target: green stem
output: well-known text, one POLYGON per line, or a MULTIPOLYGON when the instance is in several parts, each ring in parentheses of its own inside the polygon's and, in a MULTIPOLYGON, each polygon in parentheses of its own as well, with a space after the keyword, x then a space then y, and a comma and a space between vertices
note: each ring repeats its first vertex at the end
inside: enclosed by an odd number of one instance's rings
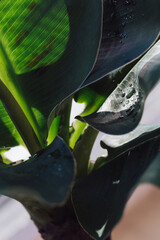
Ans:
POLYGON ((69 146, 73 149, 76 143, 83 131, 86 126, 86 123, 82 122, 78 120, 75 120, 71 129, 71 132, 69 142, 69 146))
POLYGON ((69 144, 69 129, 70 115, 72 103, 72 97, 71 97, 67 99, 59 106, 58 107, 56 113, 57 116, 60 116, 60 118, 58 134, 66 143, 68 146, 69 144))
POLYGON ((9 115, 16 127, 25 143, 27 147, 31 154, 31 155, 42 149, 41 145, 33 129, 25 115, 21 108, 6 86, 5 86, 1 80, 0 81, 0 98, 2 101, 9 115))
POLYGON ((49 132, 47 140, 47 145, 50 145, 55 138, 58 134, 58 130, 60 121, 60 116, 56 116, 58 117, 55 117, 49 129, 49 132))
MULTIPOLYGON (((43 148, 45 146, 43 136, 42 138, 41 132, 36 119, 31 109, 26 102, 24 98, 20 88, 18 84, 17 83, 17 77, 15 73, 12 65, 5 51, 1 42, 0 43, 0 76, 1 80, 12 95, 12 99, 14 95, 14 104, 16 101, 16 105, 18 104, 21 109, 20 113, 21 112, 22 114, 22 110, 23 110, 26 120, 29 122, 28 125, 30 124, 37 137, 40 144, 43 148)), ((24 124, 25 123, 21 122, 21 129, 24 128, 24 124)), ((12 107, 15 108, 15 107, 12 103, 12 107)), ((12 111, 11 107, 9 107, 11 111, 12 111)), ((30 139, 27 139, 27 141, 30 141, 30 139)), ((3 101, 4 103, 5 105, 5 101, 3 101)))
POLYGON ((73 150, 73 153, 76 160, 77 166, 77 178, 79 178, 87 175, 88 173, 88 167, 90 155, 93 147, 93 145, 95 141, 98 134, 98 131, 89 126, 85 129, 85 131, 84 132, 77 143, 76 144, 73 150))

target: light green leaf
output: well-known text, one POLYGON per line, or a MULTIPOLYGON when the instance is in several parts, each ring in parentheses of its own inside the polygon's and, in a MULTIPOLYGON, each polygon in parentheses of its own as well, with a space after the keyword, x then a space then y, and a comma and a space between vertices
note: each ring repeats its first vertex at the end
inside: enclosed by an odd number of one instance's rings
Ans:
POLYGON ((90 114, 97 110, 103 103, 105 100, 105 96, 99 94, 91 88, 89 87, 85 87, 87 88, 82 88, 82 89, 75 93, 74 98, 75 101, 79 103, 83 103, 85 104, 85 108, 83 112, 79 115, 82 117, 90 114))
POLYGON ((14 125, 5 109, 1 101, 0 102, 0 148, 4 149, 12 147, 20 144, 24 144, 23 141, 14 125))
MULTIPOLYGON (((41 149, 41 146, 33 129, 25 115, 17 102, 13 96, 0 79, 0 97, 10 117, 7 117, 8 127, 7 125, 8 129, 11 125, 12 128, 15 128, 13 124, 15 124, 16 127, 24 141, 29 150, 31 154, 33 154, 41 149), (12 122, 10 120, 10 118, 14 121, 12 122)), ((17 142, 19 137, 14 136, 14 131, 13 134, 12 138, 15 137, 16 137, 17 142)), ((1 114, 3 114, 3 110, 4 111, 6 115, 6 112, 3 106, 2 110, 3 109, 1 114)), ((10 131, 9 129, 6 130, 10 131)), ((10 137, 9 135, 6 136, 10 137)))
POLYGON ((34 0, 19 0, 15 1, 0 1, 0 13, 1 17, 0 26, 1 32, 0 30, 1 43, 11 63, 16 74, 21 74, 37 68, 43 65, 44 66, 49 65, 55 62, 60 58, 64 51, 68 42, 70 29, 69 24, 69 18, 64 0, 54 0, 50 1, 34 0))
POLYGON ((101 34, 101 26, 102 2, 98 0, 91 1, 79 0, 47 0, 49 1, 41 0, 19 0, 15 1, 12 0, 8 1, 0 1, 0 8, 1 19, 0 24, 0 77, 2 81, 8 89, 19 105, 36 135, 42 147, 46 146, 47 130, 47 119, 53 108, 65 98, 78 88, 87 76, 91 69, 94 63, 98 48, 101 34))

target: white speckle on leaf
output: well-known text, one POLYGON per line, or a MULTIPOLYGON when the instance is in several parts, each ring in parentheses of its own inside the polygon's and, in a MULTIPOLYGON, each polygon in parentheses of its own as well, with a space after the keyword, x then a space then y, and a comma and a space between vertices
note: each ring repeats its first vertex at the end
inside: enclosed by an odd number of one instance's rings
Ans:
POLYGON ((118 180, 116 181, 111 182, 115 185, 120 183, 120 180, 118 180))
POLYGON ((103 226, 101 226, 103 227, 98 230, 96 230, 96 232, 98 235, 98 237, 102 237, 105 229, 108 223, 108 219, 106 222, 103 226))

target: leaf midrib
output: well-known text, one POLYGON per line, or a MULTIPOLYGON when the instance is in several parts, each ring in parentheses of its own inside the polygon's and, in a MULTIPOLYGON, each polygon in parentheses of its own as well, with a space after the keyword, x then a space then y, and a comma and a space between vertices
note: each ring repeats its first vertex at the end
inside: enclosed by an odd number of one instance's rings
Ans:
MULTIPOLYGON (((36 137, 38 138, 39 143, 41 147, 44 147, 44 142, 43 137, 42 135, 36 119, 31 109, 24 98, 21 90, 17 83, 17 77, 14 71, 14 69, 10 60, 1 41, 0 42, 0 78, 3 83, 8 90, 4 100, 3 101, 8 112, 14 112, 18 105, 21 110, 18 114, 20 119, 21 118, 23 114, 27 120, 24 122, 28 121, 27 125, 30 125, 34 132, 36 137), (11 98, 14 99, 12 106, 6 106, 5 102, 11 98)), ((16 124, 14 119, 15 117, 17 122, 17 116, 13 115, 12 114, 12 119, 15 124, 16 124)), ((21 129, 26 127, 24 123, 23 122, 19 123, 21 125, 21 129)), ((3 93, 3 90, 1 90, 0 97, 0 98, 4 98, 2 97, 3 93)), ((24 136, 21 137, 23 138, 25 142, 29 142, 29 139, 24 139, 24 136)))

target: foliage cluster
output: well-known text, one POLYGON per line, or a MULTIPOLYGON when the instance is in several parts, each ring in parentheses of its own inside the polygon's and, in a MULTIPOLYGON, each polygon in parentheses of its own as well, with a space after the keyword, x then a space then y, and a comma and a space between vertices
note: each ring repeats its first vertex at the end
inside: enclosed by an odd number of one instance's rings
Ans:
POLYGON ((0 2, 0 135, 1 158, 0 169, 0 193, 16 199, 24 205, 39 228, 45 239, 51 239, 47 234, 47 230, 43 230, 47 224, 57 220, 56 209, 65 206, 75 213, 81 226, 93 239, 100 240, 106 239, 115 225, 119 220, 128 197, 132 189, 141 182, 150 182, 159 186, 160 182, 159 170, 160 125, 139 125, 146 98, 158 81, 160 76, 160 43, 158 36, 160 26, 160 1, 138 0, 47 0, 10 0, 0 2), (22 145, 26 146, 32 155, 29 160, 13 165, 4 155, 12 146, 22 145), (105 134, 100 144, 108 151, 108 155, 99 157, 94 164, 89 157, 99 130, 105 134), (84 103, 85 107, 83 112, 77 116, 71 127, 69 123, 73 98, 78 103, 84 103), (51 217, 52 210, 55 215, 51 217))

